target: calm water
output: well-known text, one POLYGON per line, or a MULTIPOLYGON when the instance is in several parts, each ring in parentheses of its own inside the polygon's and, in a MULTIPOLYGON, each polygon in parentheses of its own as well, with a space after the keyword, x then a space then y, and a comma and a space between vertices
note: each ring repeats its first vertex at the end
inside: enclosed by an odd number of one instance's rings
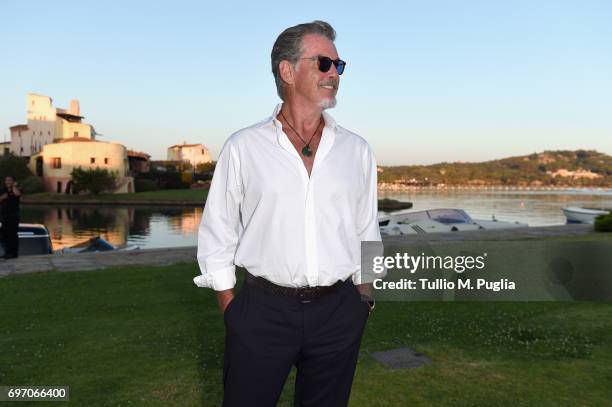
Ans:
POLYGON ((563 191, 462 191, 414 191, 401 193, 393 192, 386 192, 380 193, 380 197, 413 202, 413 210, 440 208, 462 208, 475 219, 489 219, 493 216, 499 220, 524 222, 531 226, 543 226, 564 224, 566 221, 561 208, 570 206, 587 207, 599 207, 612 208, 612 190, 579 190, 571 192, 563 191))
MULTIPOLYGON (((50 231, 54 250, 79 243, 95 236, 101 236, 115 245, 134 244, 144 248, 191 246, 197 244, 197 230, 202 212, 202 208, 191 208, 109 207, 97 208, 86 206, 45 207, 23 205, 22 210, 22 222, 44 223, 50 231)), ((521 221, 533 226, 553 225, 566 223, 560 208, 568 206, 583 206, 612 207, 612 190, 604 191, 585 191, 576 192, 532 191, 519 192, 515 191, 414 191, 404 193, 380 192, 380 198, 389 198, 413 202, 414 209, 449 208, 463 208, 474 218, 490 219, 493 214, 499 220, 521 221)))

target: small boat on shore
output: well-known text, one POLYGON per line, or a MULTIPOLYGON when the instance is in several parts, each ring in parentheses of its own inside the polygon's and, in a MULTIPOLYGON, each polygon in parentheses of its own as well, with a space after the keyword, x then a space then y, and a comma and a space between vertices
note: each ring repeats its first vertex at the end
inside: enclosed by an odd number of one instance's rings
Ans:
POLYGON ((493 217, 491 220, 486 220, 472 219, 463 209, 445 208, 443 209, 436 209, 417 211, 394 213, 379 217, 379 226, 382 235, 392 236, 427 233, 434 233, 457 232, 473 230, 510 229, 524 227, 528 227, 526 223, 499 221, 493 217))
POLYGON ((610 213, 610 210, 605 210, 592 208, 574 207, 568 207, 562 209, 568 223, 583 223, 592 224, 595 222, 595 218, 602 215, 606 215, 610 213))
POLYGON ((96 236, 78 244, 70 247, 66 247, 54 253, 61 254, 79 253, 90 252, 115 251, 123 251, 138 250, 140 246, 128 245, 116 246, 107 241, 99 236, 96 236))

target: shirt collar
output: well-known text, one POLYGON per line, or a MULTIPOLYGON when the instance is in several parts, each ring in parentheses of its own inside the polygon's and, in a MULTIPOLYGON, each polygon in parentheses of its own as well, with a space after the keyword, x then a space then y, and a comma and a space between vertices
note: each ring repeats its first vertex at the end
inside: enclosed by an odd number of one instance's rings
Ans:
MULTIPOLYGON (((325 127, 329 127, 331 129, 335 132, 337 129, 337 124, 333 117, 328 113, 324 110, 322 113, 323 119, 325 123, 325 127)), ((282 129, 282 125, 277 118, 284 103, 280 103, 275 106, 271 119, 277 127, 282 129)))
MULTIPOLYGON (((323 110, 322 114, 325 125, 323 129, 322 137, 315 156, 314 167, 325 158, 333 146, 338 126, 332 116, 323 110)), ((291 142, 282 130, 282 123, 277 118, 278 115, 282 107, 283 103, 279 103, 274 110, 271 119, 275 127, 277 136, 277 140, 280 146, 295 156, 300 157, 296 150, 291 142)))

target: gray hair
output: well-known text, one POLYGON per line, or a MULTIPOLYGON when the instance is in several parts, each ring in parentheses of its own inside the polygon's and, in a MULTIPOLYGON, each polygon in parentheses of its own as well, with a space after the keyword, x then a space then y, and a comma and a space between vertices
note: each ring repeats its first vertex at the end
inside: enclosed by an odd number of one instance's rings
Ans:
POLYGON ((304 36, 310 34, 317 34, 325 37, 331 41, 335 41, 336 32, 330 24, 323 21, 317 20, 310 23, 301 24, 285 29, 277 38, 273 46, 271 54, 271 65, 279 97, 284 100, 283 91, 283 83, 280 75, 279 66, 281 61, 286 60, 295 66, 301 55, 302 51, 302 44, 304 36))

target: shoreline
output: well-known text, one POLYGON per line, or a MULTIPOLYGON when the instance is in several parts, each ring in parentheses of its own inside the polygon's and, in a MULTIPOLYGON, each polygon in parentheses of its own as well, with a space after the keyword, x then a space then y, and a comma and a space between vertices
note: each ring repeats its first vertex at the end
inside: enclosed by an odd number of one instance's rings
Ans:
POLYGON ((458 191, 462 190, 477 191, 540 191, 545 192, 550 191, 587 193, 592 191, 612 193, 612 187, 590 186, 573 187, 567 186, 512 186, 492 185, 486 186, 478 185, 450 185, 422 186, 386 183, 382 183, 378 185, 378 192, 397 191, 458 191))
MULTIPOLYGON (((21 200, 21 205, 45 205, 56 204, 71 206, 75 205, 80 206, 141 206, 164 207, 168 206, 191 207, 204 207, 205 201, 199 200, 180 201, 178 200, 112 200, 102 199, 98 200, 90 199, 83 199, 79 200, 75 199, 28 199, 26 198, 21 200)), ((412 208, 412 202, 407 202, 384 198, 378 200, 379 210, 384 211, 393 211, 412 208)))
MULTIPOLYGON (((421 186, 383 183, 378 185, 377 189, 379 193, 397 192, 413 192, 417 191, 436 192, 479 191, 484 191, 503 192, 507 191, 520 192, 563 192, 571 194, 593 194, 608 193, 612 194, 612 187, 545 187, 515 186, 482 186, 460 185, 452 186, 448 185, 442 186, 421 186)), ((114 206, 174 206, 203 207, 205 203, 205 198, 194 200, 132 199, 114 200, 110 199, 72 198, 65 198, 65 195, 59 195, 57 199, 51 198, 33 199, 27 196, 23 197, 21 201, 21 205, 74 205, 93 206, 97 205, 114 206)), ((384 200, 388 198, 379 198, 379 204, 384 200)), ((397 201, 397 203, 408 203, 405 201, 397 201)))
MULTIPOLYGON (((66 272, 99 270, 119 266, 168 266, 174 264, 189 262, 196 262, 197 246, 185 246, 181 247, 139 249, 130 251, 117 251, 21 256, 19 258, 0 262, 0 279, 11 275, 43 272, 66 272)), ((597 236, 602 239, 608 236, 604 233, 599 233, 594 231, 593 225, 579 224, 571 224, 555 226, 531 227, 500 230, 481 230, 461 232, 438 233, 402 236, 383 236, 384 247, 402 247, 407 244, 415 243, 420 244, 427 242, 427 244, 478 241, 511 241, 536 239, 569 238, 597 236)))

